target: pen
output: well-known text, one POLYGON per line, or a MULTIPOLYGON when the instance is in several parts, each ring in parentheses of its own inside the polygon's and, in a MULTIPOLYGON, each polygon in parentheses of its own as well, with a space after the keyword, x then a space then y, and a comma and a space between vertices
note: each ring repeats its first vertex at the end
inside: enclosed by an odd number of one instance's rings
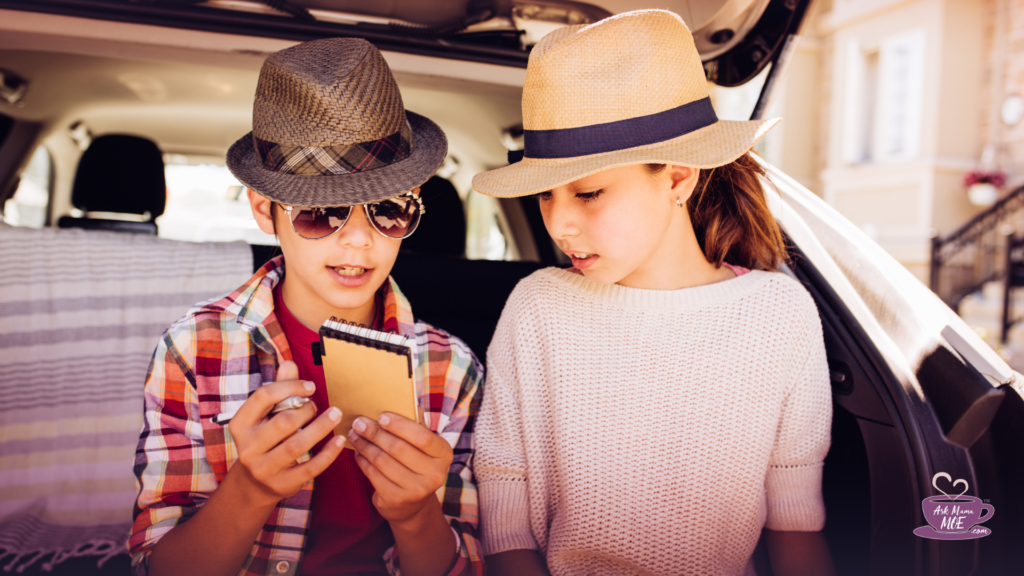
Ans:
MULTIPOLYGON (((310 402, 310 398, 306 397, 291 396, 280 402, 275 405, 269 414, 274 414, 285 410, 296 409, 310 402)), ((220 425, 227 425, 238 411, 237 409, 233 411, 217 414, 212 419, 212 423, 220 425)))

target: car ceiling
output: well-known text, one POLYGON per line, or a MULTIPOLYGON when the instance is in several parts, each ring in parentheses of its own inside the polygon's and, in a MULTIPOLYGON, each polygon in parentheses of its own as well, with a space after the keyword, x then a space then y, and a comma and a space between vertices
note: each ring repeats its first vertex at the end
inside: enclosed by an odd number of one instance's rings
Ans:
MULTIPOLYGON (((367 15, 404 20, 429 25, 450 21, 466 14, 471 0, 380 0, 373 2, 362 0, 290 0, 290 3, 307 8, 367 15)), ((658 8, 670 10, 678 14, 694 29, 700 28, 728 4, 736 4, 741 9, 755 2, 755 0, 671 0, 659 2, 648 2, 633 0, 592 0, 585 3, 602 9, 613 14, 644 8, 658 8)), ((532 3, 542 5, 579 5, 583 3, 571 2, 545 1, 537 2, 505 0, 496 4, 519 4, 532 3)))
MULTIPOLYGON (((29 80, 29 88, 21 108, 2 105, 0 111, 25 120, 41 122, 56 130, 82 120, 95 137, 107 133, 129 133, 150 137, 167 153, 222 156, 231 143, 251 129, 251 113, 259 66, 240 68, 173 62, 144 61, 64 53, 0 49, 0 68, 29 80)), ((500 140, 500 128, 521 122, 518 87, 499 86, 439 78, 422 78, 412 74, 396 73, 406 108, 435 119, 449 136, 453 152, 460 150, 485 166, 503 163, 506 151, 500 140)))
MULTIPOLYGON (((203 41, 214 34, 166 29, 179 36, 202 35, 195 47, 182 40, 178 46, 142 41, 135 35, 162 29, 150 26, 94 21, 22 12, 6 12, 10 16, 0 29, 0 69, 28 80, 29 88, 19 108, 0 102, 0 113, 45 124, 47 132, 64 129, 78 121, 84 122, 94 136, 116 132, 142 135, 154 139, 165 152, 222 156, 231 143, 250 129, 252 99, 262 58, 292 41, 249 38, 264 43, 255 50, 228 49, 203 41), (92 26, 99 31, 89 37, 92 26)), ((397 66, 391 60, 406 56, 384 52, 396 75, 407 108, 436 120, 448 134, 453 154, 482 168, 506 163, 500 130, 521 122, 520 104, 522 69, 515 69, 519 80, 496 82, 479 78, 479 68, 461 74, 419 72, 417 64, 397 66)), ((451 14, 465 14, 468 0, 396 0, 368 3, 357 0, 291 0, 296 4, 316 8, 424 20, 426 13, 446 20, 451 14)), ((674 0, 658 6, 674 10, 695 23, 729 10, 743 9, 759 0, 674 0)), ((647 4, 621 0, 598 0, 591 3, 613 13, 637 8, 647 4)), ((433 58, 449 67, 505 67, 433 58)), ((221 38, 246 38, 222 34, 221 38)))

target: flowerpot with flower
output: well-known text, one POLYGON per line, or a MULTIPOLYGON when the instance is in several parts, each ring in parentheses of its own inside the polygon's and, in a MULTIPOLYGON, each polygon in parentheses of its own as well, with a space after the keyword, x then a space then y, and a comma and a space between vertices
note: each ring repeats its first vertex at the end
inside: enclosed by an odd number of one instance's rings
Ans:
POLYGON ((969 201, 973 204, 979 206, 991 206, 996 202, 999 196, 999 190, 1005 183, 1005 174, 997 170, 995 171, 974 170, 968 173, 964 176, 963 183, 967 189, 969 201))

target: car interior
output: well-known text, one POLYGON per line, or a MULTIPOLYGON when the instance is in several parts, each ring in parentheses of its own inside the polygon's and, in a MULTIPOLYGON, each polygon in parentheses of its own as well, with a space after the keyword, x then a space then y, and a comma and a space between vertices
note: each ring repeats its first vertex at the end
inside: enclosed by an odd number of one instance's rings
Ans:
MULTIPOLYGON (((378 43, 395 74, 406 108, 435 120, 449 137, 450 155, 439 172, 421 187, 426 212, 417 233, 405 241, 392 273, 419 317, 462 338, 482 361, 506 299, 519 280, 544 266, 569 266, 568 259, 550 243, 534 198, 494 200, 471 191, 473 174, 508 163, 508 152, 522 147, 520 96, 529 36, 539 37, 553 19, 527 18, 529 9, 561 10, 583 21, 632 8, 631 3, 521 2, 395 2, 390 10, 356 2, 307 0, 291 2, 110 2, 0 2, 0 200, 7 225, 84 230, 161 238, 171 242, 248 242, 254 270, 279 253, 272 237, 262 234, 246 215, 249 202, 223 166, 228 145, 250 129, 252 98, 260 65, 265 55, 304 39, 355 32, 378 43), (520 19, 494 23, 495 15, 507 13, 520 19), (457 43, 443 27, 465 31, 457 43), (153 26, 157 17, 180 28, 153 26), (83 15, 98 19, 83 28, 83 15), (395 21, 416 23, 395 29, 395 21)), ((1024 504, 1013 499, 1007 479, 1023 471, 1021 401, 1017 394, 993 396, 987 382, 946 345, 933 349, 915 371, 928 402, 916 403, 907 397, 906 381, 890 368, 890 358, 860 320, 795 226, 785 224, 790 258, 784 271, 804 283, 818 304, 825 335, 834 396, 832 445, 825 464, 823 492, 829 517, 824 531, 839 574, 1004 574, 1021 558, 1011 539, 1024 504), (989 538, 937 545, 911 534, 923 522, 919 502, 931 489, 923 470, 941 469, 938 452, 969 468, 972 479, 999 505, 989 538), (962 381, 976 382, 977 394, 963 392, 962 381)), ((795 33, 808 1, 750 0, 743 2, 677 2, 672 6, 699 21, 701 4, 708 13, 698 42, 711 79, 724 85, 742 84, 769 64, 776 66, 787 34, 795 33)), ((45 573, 37 562, 22 573, 127 574, 129 557, 121 553, 98 568, 93 557, 68 559, 45 573)), ((772 574, 763 543, 754 555, 759 576, 772 574)))

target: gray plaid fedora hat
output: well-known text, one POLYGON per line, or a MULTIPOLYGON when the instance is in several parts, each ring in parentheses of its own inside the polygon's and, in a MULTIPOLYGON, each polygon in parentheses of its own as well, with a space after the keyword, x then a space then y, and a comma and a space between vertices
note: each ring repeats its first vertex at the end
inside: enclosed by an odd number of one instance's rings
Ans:
POLYGON ((447 155, 447 140, 440 127, 425 117, 406 111, 397 85, 381 53, 368 41, 352 38, 331 38, 302 43, 270 55, 260 71, 253 107, 253 130, 231 145, 226 158, 228 168, 240 182, 272 200, 288 205, 319 207, 361 204, 381 200, 419 186, 433 175, 447 155))

